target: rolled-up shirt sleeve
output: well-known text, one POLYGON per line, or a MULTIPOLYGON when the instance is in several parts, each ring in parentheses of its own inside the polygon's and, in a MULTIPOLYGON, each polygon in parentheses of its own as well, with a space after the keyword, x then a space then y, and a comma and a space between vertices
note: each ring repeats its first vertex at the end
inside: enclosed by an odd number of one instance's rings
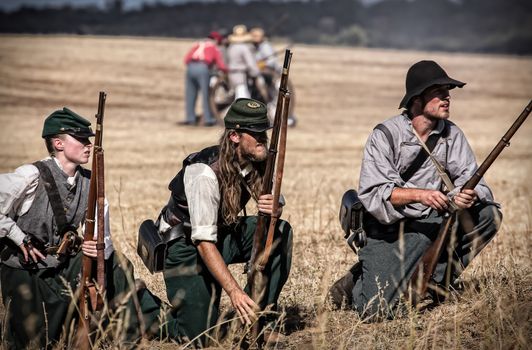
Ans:
POLYGON ((195 243, 202 241, 206 241, 217 242, 217 231, 218 213, 220 201, 219 185, 215 173, 207 164, 198 163, 189 165, 185 168, 184 179, 185 194, 186 194, 191 225, 191 240, 195 243))
POLYGON ((16 245, 21 245, 26 234, 19 228, 11 217, 14 216, 20 216, 26 213, 30 208, 35 196, 35 192, 38 185, 39 175, 38 169, 35 166, 27 164, 18 168, 12 173, 0 174, 0 238, 6 237, 13 241, 16 245))
POLYGON ((395 186, 404 186, 404 182, 401 178, 397 169, 393 161, 393 151, 384 133, 379 130, 374 130, 367 141, 362 162, 359 187, 359 197, 365 208, 372 215, 383 224, 389 224, 401 219, 405 216, 396 210, 389 199, 395 186))

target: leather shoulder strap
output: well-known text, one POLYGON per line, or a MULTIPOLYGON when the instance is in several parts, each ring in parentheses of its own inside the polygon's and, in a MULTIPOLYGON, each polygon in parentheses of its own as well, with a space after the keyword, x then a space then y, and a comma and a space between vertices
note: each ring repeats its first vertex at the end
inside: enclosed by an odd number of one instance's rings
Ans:
MULTIPOLYGON (((413 161, 407 169, 401 174, 401 178, 406 182, 417 172, 428 157, 428 153, 421 149, 413 161)), ((441 137, 445 138, 448 133, 448 126, 446 121, 444 127, 441 133, 435 134, 430 135, 425 144, 430 152, 431 154, 441 137)))
MULTIPOLYGON (((428 157, 428 154, 421 149, 407 169, 404 172, 400 173, 401 178, 406 182, 417 172, 428 157)), ((430 135, 426 143, 427 146, 430 152, 432 152, 441 137, 447 137, 449 131, 449 127, 446 121, 442 132, 438 134, 434 134, 430 135)), ((384 133, 390 144, 392 149, 392 152, 395 156, 395 151, 394 146, 393 137, 389 129, 383 124, 379 124, 373 129, 378 129, 384 133)))
POLYGON ((39 171, 40 175, 40 179, 43 183, 45 189, 52 209, 58 230, 61 233, 67 224, 67 220, 64 206, 56 183, 50 169, 41 161, 33 162, 34 167, 35 165, 39 171))
POLYGON ((380 123, 381 124, 376 125, 374 129, 374 130, 377 129, 383 132, 385 135, 389 143, 392 150, 392 153, 395 157, 395 151, 394 146, 393 137, 390 131, 384 124, 380 123))

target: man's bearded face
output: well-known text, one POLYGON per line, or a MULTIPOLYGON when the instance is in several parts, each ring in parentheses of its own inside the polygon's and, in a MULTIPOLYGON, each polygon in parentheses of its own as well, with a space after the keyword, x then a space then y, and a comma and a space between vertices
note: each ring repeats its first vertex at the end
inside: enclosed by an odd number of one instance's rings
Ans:
POLYGON ((245 131, 240 134, 239 151, 241 158, 253 162, 261 162, 266 160, 267 156, 267 148, 268 137, 266 131, 258 132, 245 131))

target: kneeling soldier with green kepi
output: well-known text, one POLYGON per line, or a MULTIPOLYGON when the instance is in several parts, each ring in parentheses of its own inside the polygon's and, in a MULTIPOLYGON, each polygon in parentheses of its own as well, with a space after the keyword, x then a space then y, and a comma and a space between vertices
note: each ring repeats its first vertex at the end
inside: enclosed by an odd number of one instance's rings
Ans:
MULTIPOLYGON (((7 349, 31 347, 46 347, 60 340, 61 332, 69 315, 69 305, 72 313, 71 296, 78 286, 82 253, 94 259, 97 254, 96 241, 84 241, 76 231, 85 221, 91 172, 79 166, 88 162, 92 146, 89 137, 94 136, 89 121, 65 108, 54 112, 45 120, 42 134, 50 157, 34 163, 21 166, 14 172, 0 175, 0 236, 3 249, 1 253, 1 271, 0 278, 2 294, 7 313, 3 346, 7 349)), ((128 280, 132 281, 132 266, 124 259, 124 269, 120 267, 114 254, 109 232, 108 212, 106 202, 105 215, 105 244, 107 299, 117 301, 120 294, 129 291, 128 280)), ((132 301, 128 301, 128 335, 137 334, 138 323, 132 301)))
MULTIPOLYGON (((205 346, 206 336, 197 337, 217 323, 221 291, 225 289, 235 310, 245 323, 251 323, 255 316, 257 306, 247 293, 248 288, 242 289, 226 266, 233 263, 246 263, 250 260, 257 216, 246 216, 245 204, 252 198, 256 201, 260 212, 271 215, 273 204, 272 194, 260 195, 264 172, 268 139, 266 131, 270 128, 265 104, 251 99, 241 98, 232 104, 224 120, 226 129, 220 139, 219 145, 206 148, 190 155, 183 162, 183 167, 169 184, 171 194, 169 202, 163 209, 157 221, 158 231, 168 243, 164 269, 164 276, 168 298, 172 304, 173 310, 166 326, 170 337, 179 341, 193 340, 196 346, 205 346), (242 210, 244 215, 238 216, 242 210)), ((263 272, 269 277, 265 290, 264 305, 276 305, 282 288, 287 280, 291 266, 292 232, 290 225, 286 221, 278 220, 271 256, 263 272)))

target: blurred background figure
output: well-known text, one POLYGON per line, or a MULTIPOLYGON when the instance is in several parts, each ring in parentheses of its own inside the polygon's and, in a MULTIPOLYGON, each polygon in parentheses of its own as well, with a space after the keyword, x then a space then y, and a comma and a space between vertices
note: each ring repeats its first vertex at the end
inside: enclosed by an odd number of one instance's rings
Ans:
MULTIPOLYGON (((221 120, 230 104, 236 99, 249 96, 266 104, 269 118, 272 122, 275 114, 277 99, 282 67, 278 60, 277 54, 266 37, 263 28, 256 27, 248 32, 245 25, 236 25, 230 35, 222 35, 220 48, 228 66, 229 71, 228 75, 221 74, 211 75, 210 88, 210 103, 215 119, 221 120)), ((291 102, 289 110, 288 126, 296 126, 296 119, 294 113, 295 96, 293 86, 289 79, 288 84, 291 95, 291 102)), ((223 28, 219 33, 224 33, 223 28)))
POLYGON ((263 75, 267 75, 272 76, 276 73, 281 73, 281 67, 277 60, 277 56, 272 45, 266 38, 265 33, 263 29, 259 27, 254 27, 250 31, 252 42, 255 48, 255 56, 259 69, 263 75))
POLYGON ((222 56, 224 60, 225 63, 229 62, 228 57, 229 40, 230 30, 229 30, 225 28, 221 28, 217 31, 220 35, 220 42, 219 40, 218 46, 222 54, 222 56))
POLYGON ((250 92, 248 88, 248 78, 254 79, 257 87, 261 93, 263 102, 267 99, 267 93, 264 80, 260 73, 258 66, 253 53, 253 49, 251 43, 251 36, 245 25, 236 25, 233 29, 233 33, 228 37, 229 41, 229 47, 227 53, 229 72, 229 82, 235 93, 235 99, 242 98, 250 98, 250 92))
POLYGON ((185 125, 197 125, 198 123, 196 116, 195 109, 198 91, 201 91, 202 99, 203 121, 203 126, 212 126, 216 125, 216 120, 213 116, 209 102, 209 90, 210 72, 213 67, 223 72, 228 72, 221 52, 217 46, 222 42, 223 37, 217 32, 212 31, 206 39, 196 42, 193 47, 189 50, 185 57, 185 63, 187 66, 185 91, 186 111, 186 119, 178 124, 185 125))
MULTIPOLYGON (((265 34, 265 31, 259 27, 255 27, 250 30, 251 39, 255 50, 254 52, 258 67, 265 82, 267 99, 263 102, 267 103, 270 115, 274 114, 278 91, 282 66, 279 64, 277 54, 265 34)), ((292 102, 289 110, 288 125, 293 128, 296 124, 296 118, 294 112, 294 107, 295 103, 294 98, 294 91, 291 82, 289 82, 290 89, 292 96, 292 102)), ((259 98, 256 96, 252 93, 252 97, 259 98)))

